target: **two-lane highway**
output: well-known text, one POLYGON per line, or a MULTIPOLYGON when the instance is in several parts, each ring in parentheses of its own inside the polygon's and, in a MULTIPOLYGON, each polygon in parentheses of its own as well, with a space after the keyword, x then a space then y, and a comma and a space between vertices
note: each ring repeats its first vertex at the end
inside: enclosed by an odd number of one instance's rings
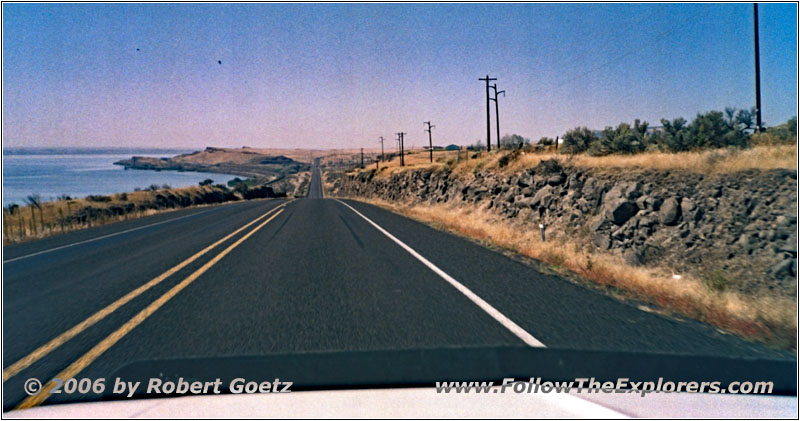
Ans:
POLYGON ((700 323, 667 319, 550 275, 544 275, 511 258, 379 208, 357 202, 323 198, 319 168, 315 165, 307 198, 290 201, 264 200, 172 213, 4 249, 4 409, 58 402, 66 398, 43 394, 26 399, 22 383, 31 376, 44 381, 57 376, 107 377, 129 362, 178 358, 257 355, 298 352, 515 345, 560 348, 739 356, 772 356, 768 349, 722 334, 700 323))

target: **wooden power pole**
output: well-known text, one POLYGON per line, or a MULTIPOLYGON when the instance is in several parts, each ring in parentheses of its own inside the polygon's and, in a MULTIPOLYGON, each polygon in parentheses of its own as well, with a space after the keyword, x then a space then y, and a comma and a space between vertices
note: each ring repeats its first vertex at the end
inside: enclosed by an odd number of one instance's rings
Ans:
POLYGON ((490 78, 488 74, 487 74, 486 78, 479 78, 480 81, 486 81, 486 105, 487 127, 487 152, 491 152, 491 144, 490 137, 491 133, 490 126, 490 95, 489 91, 490 87, 489 82, 498 80, 495 78, 490 78))
POLYGON ((431 125, 431 121, 424 122, 427 126, 428 127, 424 130, 429 134, 429 143, 430 161, 432 164, 433 160, 433 155, 432 138, 431 129, 435 127, 435 125, 431 125))
POLYGON ((400 149, 400 162, 401 166, 404 166, 404 135, 407 133, 402 132, 398 132, 400 133, 397 133, 399 141, 400 149))
POLYGON ((758 4, 754 2, 754 38, 755 60, 755 75, 756 105, 756 132, 762 132, 762 121, 761 98, 760 75, 760 55, 759 36, 758 13, 758 4))
POLYGON ((497 145, 498 152, 500 149, 500 137, 499 114, 499 106, 498 95, 502 93, 505 98, 505 90, 497 91, 497 85, 495 84, 491 86, 494 91, 494 98, 491 99, 495 102, 496 115, 497 145))

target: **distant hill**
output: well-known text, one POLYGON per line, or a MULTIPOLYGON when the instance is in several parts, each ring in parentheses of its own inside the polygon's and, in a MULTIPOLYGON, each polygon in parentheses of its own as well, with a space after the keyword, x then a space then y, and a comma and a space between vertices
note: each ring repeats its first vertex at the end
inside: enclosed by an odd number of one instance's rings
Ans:
POLYGON ((250 177, 271 177, 282 176, 310 170, 310 165, 305 162, 300 162, 286 156, 265 154, 249 148, 235 149, 209 147, 204 150, 187 153, 168 158, 161 158, 134 156, 132 158, 115 162, 116 165, 121 165, 127 168, 157 170, 196 171, 235 174, 250 177))

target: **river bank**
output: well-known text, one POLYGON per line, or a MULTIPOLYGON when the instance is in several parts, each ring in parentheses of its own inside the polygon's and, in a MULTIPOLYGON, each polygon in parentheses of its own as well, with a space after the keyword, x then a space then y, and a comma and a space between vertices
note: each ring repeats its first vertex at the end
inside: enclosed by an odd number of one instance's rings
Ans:
POLYGON ((153 185, 161 186, 184 187, 197 185, 200 181, 210 178, 216 183, 225 184, 239 174, 228 173, 127 170, 112 163, 127 158, 134 154, 156 158, 187 152, 183 150, 137 149, 95 149, 55 148, 51 149, 15 148, 3 150, 3 206, 8 206, 13 204, 24 205, 28 196, 37 195, 44 201, 52 201, 65 196, 76 198, 91 195, 106 195, 124 192, 132 192, 137 189, 145 189, 153 185))
POLYGON ((32 240, 70 231, 175 209, 252 199, 303 196, 309 180, 308 165, 280 155, 276 156, 250 151, 207 148, 201 151, 188 152, 168 157, 178 151, 148 150, 125 150, 135 153, 134 157, 112 153, 108 150, 26 151, 4 155, 4 174, 3 243, 8 244, 32 240))

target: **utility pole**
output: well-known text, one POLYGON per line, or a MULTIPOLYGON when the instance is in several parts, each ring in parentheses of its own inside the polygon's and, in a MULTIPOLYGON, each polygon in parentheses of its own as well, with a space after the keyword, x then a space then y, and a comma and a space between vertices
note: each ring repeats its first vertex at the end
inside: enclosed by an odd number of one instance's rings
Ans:
POLYGON ((497 146, 498 152, 500 149, 500 133, 499 118, 499 114, 498 95, 502 93, 505 98, 505 90, 497 91, 497 85, 495 84, 491 86, 493 89, 495 94, 493 99, 495 103, 496 113, 496 118, 497 140, 497 146))
POLYGON ((432 164, 433 160, 433 155, 432 138, 431 129, 435 127, 435 125, 431 125, 431 121, 424 122, 428 127, 424 131, 428 132, 429 136, 429 143, 430 161, 432 164))
POLYGON ((757 120, 756 125, 756 132, 762 132, 761 92, 760 83, 760 57, 759 36, 758 13, 758 4, 754 2, 754 30, 755 64, 755 71, 756 107, 756 116, 757 120))
POLYGON ((381 150, 381 155, 380 159, 381 161, 385 161, 384 152, 384 137, 382 136, 380 136, 381 150))
POLYGON ((364 157, 363 148, 361 148, 360 151, 360 168, 363 169, 364 167, 364 157))
POLYGON ((402 132, 398 132, 400 133, 397 133, 399 141, 400 149, 400 162, 401 166, 404 166, 404 135, 407 133, 402 132))
POLYGON ((498 80, 495 78, 490 78, 488 74, 487 74, 486 78, 479 78, 480 81, 486 81, 486 104, 487 126, 487 152, 491 152, 490 129, 490 103, 489 82, 498 80))

